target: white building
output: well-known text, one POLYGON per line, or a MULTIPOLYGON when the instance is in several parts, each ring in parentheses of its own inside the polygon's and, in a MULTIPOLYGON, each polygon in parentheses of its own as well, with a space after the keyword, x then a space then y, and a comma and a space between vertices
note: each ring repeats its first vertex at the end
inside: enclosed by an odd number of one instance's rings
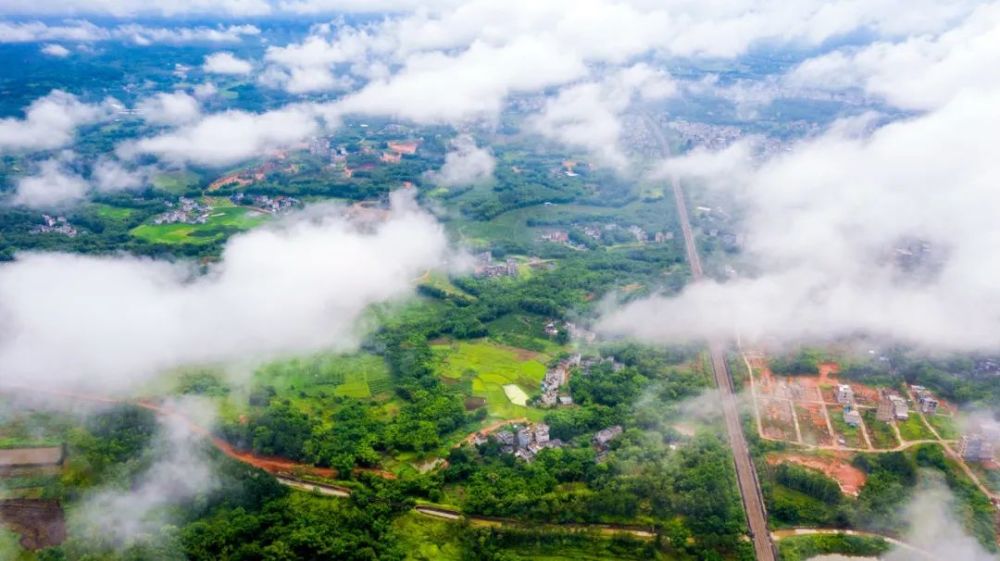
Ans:
POLYGON ((848 405, 852 404, 854 400, 854 396, 852 388, 847 384, 839 384, 837 388, 836 398, 838 403, 844 405, 848 405))

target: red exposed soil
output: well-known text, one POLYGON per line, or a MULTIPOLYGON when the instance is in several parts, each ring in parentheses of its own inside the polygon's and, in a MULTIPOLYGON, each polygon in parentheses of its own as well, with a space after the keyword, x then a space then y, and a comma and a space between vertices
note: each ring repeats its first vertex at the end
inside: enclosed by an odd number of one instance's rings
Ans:
POLYGON ((457 447, 466 444, 471 444, 477 435, 486 436, 506 426, 513 424, 525 424, 530 422, 527 418, 515 418, 517 419, 499 420, 479 430, 468 435, 454 447, 457 447))
MULTIPOLYGON (((229 443, 211 434, 211 432, 180 413, 148 400, 131 401, 76 393, 51 390, 26 390, 78 400, 110 404, 130 403, 154 412, 159 416, 171 417, 182 422, 194 433, 209 439, 216 448, 229 457, 269 472, 273 474, 285 473, 306 474, 327 478, 334 478, 337 474, 336 470, 309 465, 284 458, 264 456, 245 451, 239 451, 229 443)), ((394 473, 375 468, 357 467, 352 470, 356 473, 369 473, 388 479, 397 479, 394 473)))
POLYGON ((771 465, 776 465, 782 463, 792 463, 819 471, 837 481, 844 493, 850 495, 857 496, 866 481, 866 474, 843 459, 838 457, 826 457, 806 455, 785 454, 768 457, 767 461, 771 465))

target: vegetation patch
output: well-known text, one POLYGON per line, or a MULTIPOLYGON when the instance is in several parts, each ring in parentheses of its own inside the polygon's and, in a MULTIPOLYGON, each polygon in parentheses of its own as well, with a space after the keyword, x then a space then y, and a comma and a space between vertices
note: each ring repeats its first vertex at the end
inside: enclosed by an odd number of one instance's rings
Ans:
POLYGON ((906 421, 897 421, 897 425, 903 438, 908 441, 923 440, 928 440, 935 439, 933 433, 929 430, 920 417, 920 416, 912 412, 906 421))
POLYGON ((876 419, 876 410, 867 409, 862 411, 862 417, 874 448, 879 449, 891 449, 896 448, 900 444, 895 432, 890 424, 876 419))
POLYGON ((876 557, 887 553, 892 547, 889 543, 880 538, 839 534, 825 534, 821 535, 811 535, 786 537, 779 542, 780 561, 803 561, 819 555, 828 554, 839 554, 860 557, 876 557))
POLYGON ((950 440, 955 440, 959 438, 960 433, 956 425, 954 417, 947 415, 932 414, 926 416, 927 421, 929 422, 943 439, 950 440))
POLYGON ((541 411, 514 402, 504 387, 513 385, 527 395, 525 388, 538 389, 546 371, 547 355, 508 347, 484 340, 472 342, 440 343, 431 347, 438 360, 438 373, 446 379, 471 381, 470 396, 484 398, 490 416, 500 418, 516 418, 520 417, 541 418, 541 411))

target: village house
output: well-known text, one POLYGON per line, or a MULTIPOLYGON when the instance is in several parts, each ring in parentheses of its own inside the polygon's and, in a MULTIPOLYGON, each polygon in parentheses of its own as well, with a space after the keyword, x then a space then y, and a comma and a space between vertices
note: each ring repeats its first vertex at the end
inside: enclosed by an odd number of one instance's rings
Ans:
MULTIPOLYGON (((160 215, 156 216, 153 220, 154 224, 171 224, 175 223, 196 224, 205 224, 213 208, 208 205, 203 205, 190 198, 180 197, 176 208, 160 215)), ((167 207, 174 207, 174 204, 168 202, 167 207)))
POLYGON ((843 415, 844 422, 848 425, 852 427, 859 427, 862 423, 862 418, 860 412, 849 406, 845 407, 843 415))
POLYGON ((894 420, 904 421, 909 418, 908 406, 905 399, 887 390, 880 390, 880 397, 876 412, 876 417, 879 421, 888 422, 894 420))
POLYGON ((501 445, 501 450, 505 453, 512 453, 514 449, 515 436, 513 432, 505 430, 496 432, 492 435, 501 445))
POLYGON ((921 386, 914 385, 912 388, 916 394, 919 410, 925 414, 935 414, 938 407, 939 402, 929 390, 921 386))
POLYGON ((400 163, 402 155, 400 153, 387 151, 382 153, 380 157, 380 161, 384 163, 395 164, 400 163))
POLYGON ((532 442, 534 438, 534 433, 530 427, 524 427, 519 429, 517 433, 517 444, 519 448, 523 448, 528 446, 532 442))
POLYGON ((890 399, 892 401, 893 409, 893 413, 896 419, 897 420, 904 421, 908 419, 909 417, 908 405, 905 399, 899 396, 891 396, 890 399))
POLYGON ((42 216, 44 223, 35 227, 30 231, 33 233, 55 233, 64 235, 68 237, 75 237, 78 233, 76 228, 68 222, 66 218, 62 216, 56 217, 44 214, 42 216))
POLYGON ((852 388, 847 384, 838 384, 836 398, 838 403, 844 405, 849 405, 853 403, 854 399, 854 394, 852 388))
POLYGON ((623 428, 619 425, 613 425, 597 432, 594 437, 593 440, 596 446, 600 449, 607 449, 609 443, 623 433, 623 428))
POLYGON ((487 251, 476 255, 476 264, 474 270, 474 276, 481 278, 494 278, 506 276, 511 277, 517 277, 519 273, 518 265, 516 260, 512 258, 508 258, 502 263, 494 263, 491 252, 487 251))
POLYGON ((628 228, 629 233, 631 233, 635 238, 637 242, 641 243, 645 243, 648 238, 647 234, 644 229, 638 226, 633 225, 628 228))
POLYGON ((963 436, 960 441, 958 451, 961 457, 965 460, 979 462, 992 461, 994 452, 993 442, 984 434, 978 433, 963 436))
POLYGON ((566 359, 561 361, 553 368, 547 371, 541 383, 541 392, 540 403, 544 406, 552 406, 558 403, 563 404, 572 404, 571 397, 567 402, 561 399, 568 396, 559 396, 559 389, 569 382, 570 369, 581 364, 581 357, 578 353, 566 359))
POLYGON ((538 424, 515 427, 516 433, 506 430, 492 434, 502 446, 501 451, 505 453, 512 453, 518 458, 530 463, 542 449, 549 448, 557 448, 563 445, 562 440, 550 438, 550 427, 542 422, 538 424))
POLYGON ((547 232, 541 235, 541 240, 556 243, 566 243, 569 241, 568 232, 561 230, 557 230, 555 231, 547 232))

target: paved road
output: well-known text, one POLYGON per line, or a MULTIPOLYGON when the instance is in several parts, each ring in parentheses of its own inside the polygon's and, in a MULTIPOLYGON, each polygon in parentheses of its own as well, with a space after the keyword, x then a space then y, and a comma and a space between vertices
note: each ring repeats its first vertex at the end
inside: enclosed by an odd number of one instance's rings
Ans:
MULTIPOLYGON (((720 392, 725 424, 733 454, 738 484, 747 518, 757 561, 776 561, 778 556, 767 523, 767 517, 760 487, 743 431, 731 377, 725 357, 724 348, 722 342, 712 342, 709 346, 713 374, 720 392)), ((693 281, 698 282, 705 277, 690 221, 683 189, 678 179, 672 176, 671 184, 693 281)), ((647 125, 659 144, 664 155, 669 155, 669 147, 659 128, 651 119, 647 119, 647 125)))

